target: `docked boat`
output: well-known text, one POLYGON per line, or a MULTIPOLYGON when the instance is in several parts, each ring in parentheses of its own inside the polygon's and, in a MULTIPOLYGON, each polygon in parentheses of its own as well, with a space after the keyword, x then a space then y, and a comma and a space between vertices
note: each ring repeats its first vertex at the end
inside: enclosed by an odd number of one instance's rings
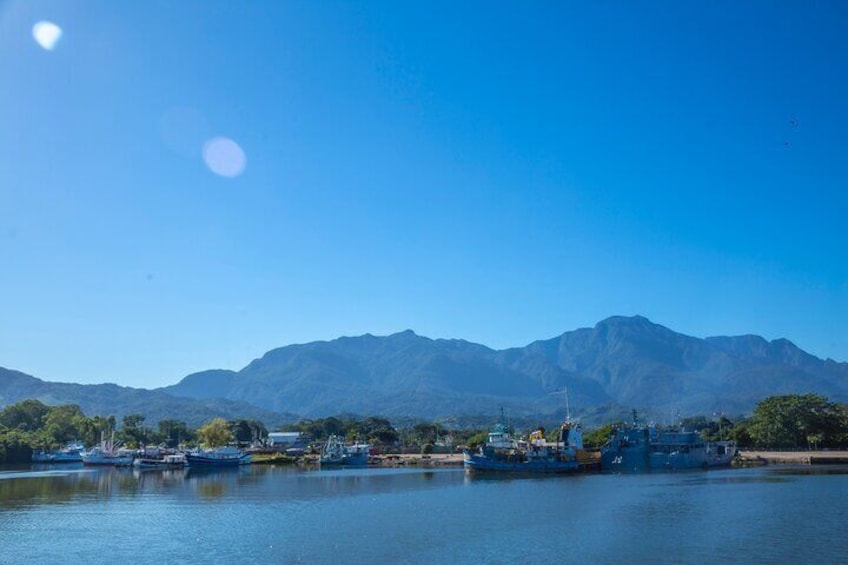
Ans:
POLYGON ((342 465, 344 452, 344 442, 337 435, 330 435, 327 441, 323 447, 321 453, 319 460, 320 465, 325 466, 329 466, 342 465))
POLYGON ((674 470, 697 469, 729 465, 736 454, 736 444, 732 441, 706 441, 695 431, 678 430, 660 431, 654 427, 640 424, 634 412, 633 424, 613 430, 610 440, 601 448, 601 471, 624 472, 639 472, 659 470, 674 470))
POLYGON ((486 443, 475 452, 467 449, 463 451, 463 461, 466 469, 472 471, 492 471, 514 473, 532 473, 536 474, 555 473, 569 473, 578 471, 580 467, 578 452, 583 449, 581 427, 567 420, 560 428, 557 441, 551 443, 545 439, 544 430, 540 428, 532 433, 528 440, 517 440, 512 437, 504 423, 500 422, 489 432, 486 443))
POLYGON ((335 435, 331 435, 322 450, 319 462, 322 466, 362 466, 367 465, 371 445, 362 443, 348 444, 340 437, 335 435))
POLYGON ((91 466, 109 466, 124 467, 132 465, 134 458, 134 454, 130 451, 121 449, 115 450, 108 449, 101 447, 96 447, 82 454, 82 460, 84 465, 91 466))
POLYGON ((83 461, 82 456, 84 449, 84 445, 78 442, 72 442, 61 449, 52 451, 39 450, 32 453, 32 462, 37 463, 55 464, 68 463, 80 463, 83 461))
POLYGON ((209 449, 197 449, 184 453, 189 467, 204 467, 208 468, 237 467, 251 462, 251 455, 246 453, 234 446, 228 446, 209 449))
POLYGON ((114 432, 109 440, 101 440, 100 445, 82 453, 82 460, 84 465, 89 466, 113 466, 120 467, 131 466, 135 457, 135 451, 121 448, 119 443, 114 442, 114 432))
POLYGON ((174 454, 166 454, 160 457, 140 457, 135 459, 133 463, 133 467, 143 470, 178 469, 185 467, 187 463, 186 455, 182 453, 176 453, 174 454))
POLYGON ((345 446, 343 454, 343 460, 342 464, 346 466, 367 466, 371 448, 370 444, 358 443, 350 444, 345 446))

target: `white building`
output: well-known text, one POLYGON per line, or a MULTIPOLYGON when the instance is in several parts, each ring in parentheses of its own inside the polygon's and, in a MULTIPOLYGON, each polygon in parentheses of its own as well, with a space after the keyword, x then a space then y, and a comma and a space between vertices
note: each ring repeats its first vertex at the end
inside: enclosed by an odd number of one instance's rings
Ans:
POLYGON ((286 448, 296 446, 302 446, 305 442, 305 438, 301 432, 272 432, 268 434, 268 443, 269 447, 280 448, 286 448))

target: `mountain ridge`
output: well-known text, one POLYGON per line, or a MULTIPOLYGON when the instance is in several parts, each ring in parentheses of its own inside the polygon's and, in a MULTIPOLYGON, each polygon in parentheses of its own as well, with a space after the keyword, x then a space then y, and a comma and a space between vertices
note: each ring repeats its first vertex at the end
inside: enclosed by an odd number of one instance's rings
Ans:
MULTIPOLYGON (((482 401, 507 405, 515 412, 554 412, 560 402, 546 397, 554 391, 568 389, 574 406, 620 405, 666 410, 749 412, 757 401, 773 392, 814 391, 840 399, 848 399, 848 364, 812 357, 784 337, 770 341, 753 335, 698 338, 681 334, 641 316, 612 316, 589 328, 580 328, 549 339, 535 341, 526 346, 497 350, 463 340, 426 338, 408 330, 383 337, 368 335, 276 348, 245 366, 221 393, 226 397, 251 402, 261 402, 254 391, 260 384, 266 386, 265 394, 276 395, 273 408, 294 410, 284 399, 297 399, 311 416, 328 415, 336 405, 357 412, 380 409, 383 414, 401 414, 411 408, 391 401, 392 397, 426 405, 443 404, 428 415, 448 416, 451 411, 491 412, 482 401), (384 403, 356 400, 364 394, 383 398, 384 403), (309 382, 321 382, 324 388, 307 386, 309 382)), ((164 389, 177 394, 193 376, 164 389)))
MULTIPOLYGON (((848 363, 818 359, 784 338, 769 341, 757 335, 694 337, 681 334, 641 316, 611 316, 589 328, 579 328, 548 339, 534 341, 525 346, 497 350, 461 339, 432 339, 407 330, 380 337, 370 334, 273 348, 238 371, 216 369, 189 374, 174 385, 147 391, 183 400, 233 402, 270 413, 312 418, 343 413, 392 417, 449 418, 459 415, 495 414, 503 405, 511 414, 541 417, 564 413, 564 390, 576 412, 605 412, 632 407, 664 414, 674 411, 696 414, 750 412, 758 400, 777 393, 816 392, 838 401, 848 401, 848 363)), ((0 403, 4 395, 0 382, 0 403)))

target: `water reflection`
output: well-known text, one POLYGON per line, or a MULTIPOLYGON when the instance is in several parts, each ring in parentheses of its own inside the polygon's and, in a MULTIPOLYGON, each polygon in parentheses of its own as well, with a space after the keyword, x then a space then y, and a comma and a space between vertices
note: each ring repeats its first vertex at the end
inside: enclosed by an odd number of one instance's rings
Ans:
POLYGON ((769 468, 769 472, 778 475, 796 475, 800 476, 809 475, 848 475, 848 466, 844 465, 808 465, 806 466, 786 466, 769 468))
POLYGON ((2 510, 30 506, 68 502, 75 499, 100 496, 103 492, 111 491, 111 480, 105 481, 101 473, 80 468, 72 470, 66 467, 56 468, 39 468, 30 471, 8 472, 0 473, 0 500, 3 500, 2 510))
POLYGON ((234 469, 200 471, 188 469, 149 471, 54 468, 40 470, 18 469, 0 475, 0 561, 53 563, 65 560, 102 560, 103 539, 121 540, 109 549, 110 560, 172 561, 186 556, 186 547, 203 548, 203 554, 190 553, 185 562, 213 557, 214 562, 313 563, 352 562, 460 563, 550 561, 698 563, 708 561, 800 561, 812 549, 811 562, 836 562, 848 549, 839 533, 847 520, 846 469, 783 468, 638 475, 579 475, 544 477, 469 476, 461 469, 348 469, 315 471, 297 468, 253 465, 234 469), (562 524, 579 517, 579 535, 563 535, 562 524), (814 471, 843 476, 793 476, 814 471), (44 543, 44 531, 52 532, 50 543, 44 543))
POLYGON ((773 476, 724 476, 722 477, 700 477, 691 479, 681 483, 677 483, 677 486, 685 487, 694 485, 727 484, 743 484, 766 483, 780 483, 789 482, 790 479, 773 476))

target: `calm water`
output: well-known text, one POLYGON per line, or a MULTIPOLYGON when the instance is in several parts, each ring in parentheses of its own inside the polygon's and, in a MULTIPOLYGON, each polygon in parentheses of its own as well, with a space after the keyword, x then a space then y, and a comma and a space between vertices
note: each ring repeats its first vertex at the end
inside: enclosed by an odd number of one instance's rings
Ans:
POLYGON ((320 471, 256 466, 225 472, 98 470, 59 467, 45 470, 7 470, 0 473, 0 563, 113 563, 128 560, 138 563, 260 562, 264 563, 634 563, 775 562, 848 563, 848 468, 774 467, 644 475, 598 475, 499 479, 468 477, 462 469, 375 469, 320 471))

